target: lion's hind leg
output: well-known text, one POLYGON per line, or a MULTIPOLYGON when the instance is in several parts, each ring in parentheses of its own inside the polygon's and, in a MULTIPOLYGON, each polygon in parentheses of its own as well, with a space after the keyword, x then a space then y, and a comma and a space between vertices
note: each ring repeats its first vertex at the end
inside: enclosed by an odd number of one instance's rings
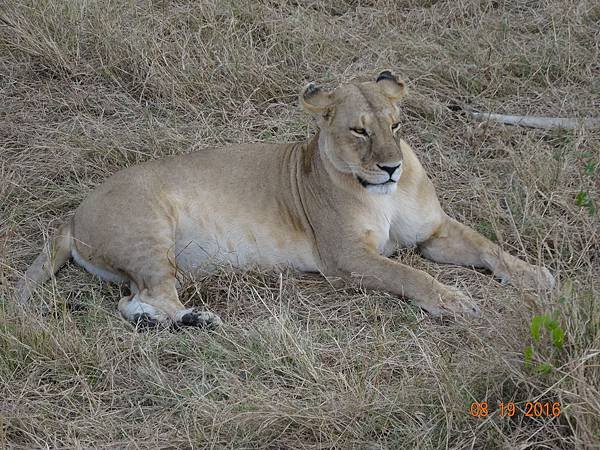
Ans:
POLYGON ((176 280, 170 280, 158 285, 145 288, 141 291, 132 293, 132 295, 121 298, 118 307, 119 311, 126 320, 139 325, 151 327, 172 325, 176 327, 190 326, 213 329, 222 324, 220 317, 216 314, 208 311, 203 311, 197 308, 187 308, 180 302, 174 284, 176 280))
MULTIPOLYGON (((121 298, 118 308, 123 317, 130 322, 146 326, 173 326, 177 327, 190 326, 213 329, 222 324, 221 318, 214 313, 193 308, 186 308, 180 301, 177 290, 177 281, 174 267, 171 263, 172 259, 168 258, 146 259, 143 265, 131 274, 131 295, 121 298)), ((156 252, 160 254, 166 255, 170 252, 156 252)))
POLYGON ((140 293, 138 292, 121 298, 118 305, 118 309, 123 318, 137 325, 144 327, 153 327, 161 325, 169 325, 170 321, 168 315, 163 311, 154 307, 150 304, 142 301, 140 293))
POLYGON ((197 308, 187 308, 180 302, 176 289, 176 278, 164 279, 160 283, 144 287, 141 291, 132 285, 132 295, 121 298, 118 308, 123 317, 134 324, 151 327, 158 326, 173 326, 177 327, 190 326, 202 328, 214 329, 223 323, 217 314, 207 311, 203 311, 197 308))

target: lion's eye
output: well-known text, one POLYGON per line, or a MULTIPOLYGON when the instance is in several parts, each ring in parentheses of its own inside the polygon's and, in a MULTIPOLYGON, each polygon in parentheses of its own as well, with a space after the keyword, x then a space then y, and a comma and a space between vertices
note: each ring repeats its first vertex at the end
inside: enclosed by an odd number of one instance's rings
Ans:
POLYGON ((392 124, 391 128, 393 133, 397 132, 400 127, 400 122, 395 122, 397 123, 392 124))
POLYGON ((362 128, 350 128, 351 131, 356 134, 363 136, 368 136, 366 129, 362 128))

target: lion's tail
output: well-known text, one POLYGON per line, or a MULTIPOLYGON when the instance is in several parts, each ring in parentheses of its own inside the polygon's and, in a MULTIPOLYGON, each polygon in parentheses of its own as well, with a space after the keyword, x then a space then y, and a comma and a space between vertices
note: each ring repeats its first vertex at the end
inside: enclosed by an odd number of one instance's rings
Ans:
POLYGON ((48 280, 55 273, 70 259, 73 240, 72 233, 72 222, 69 221, 58 228, 52 238, 46 243, 46 247, 26 271, 22 279, 18 282, 16 290, 17 296, 17 301, 24 306, 28 305, 31 296, 36 287, 48 280))

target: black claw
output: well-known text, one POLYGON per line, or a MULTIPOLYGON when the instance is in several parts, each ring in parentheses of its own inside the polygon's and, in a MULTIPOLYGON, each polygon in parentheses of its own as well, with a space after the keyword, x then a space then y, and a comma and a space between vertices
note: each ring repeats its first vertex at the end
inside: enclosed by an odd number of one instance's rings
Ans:
POLYGON ((184 326, 204 328, 211 330, 215 329, 218 325, 215 321, 211 320, 207 320, 202 316, 204 315, 201 311, 193 311, 188 313, 183 316, 177 326, 184 326))
POLYGON ((140 313, 133 316, 133 322, 138 328, 143 329, 154 328, 159 325, 159 321, 154 318, 147 313, 140 313))
POLYGON ((203 325, 203 321, 201 321, 200 316, 193 312, 192 312, 185 314, 181 319, 181 324, 185 326, 199 326, 203 325))

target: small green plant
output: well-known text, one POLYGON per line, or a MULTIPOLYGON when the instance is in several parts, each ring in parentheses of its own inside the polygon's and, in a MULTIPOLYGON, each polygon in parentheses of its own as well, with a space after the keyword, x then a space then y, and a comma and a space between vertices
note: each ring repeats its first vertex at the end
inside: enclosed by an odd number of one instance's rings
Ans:
MULTIPOLYGON (((590 215, 595 215, 597 212, 594 202, 590 196, 589 192, 585 189, 581 189, 577 194, 575 200, 576 205, 582 207, 586 209, 590 215)), ((592 154, 588 152, 582 154, 584 164, 583 171, 583 176, 593 178, 596 176, 598 169, 598 165, 593 161, 592 154)))
MULTIPOLYGON (((557 320, 551 317, 551 314, 547 314, 537 315, 532 318, 530 324, 530 334, 534 342, 524 350, 524 356, 525 366, 529 368, 533 367, 533 361, 536 354, 536 348, 539 355, 543 347, 542 340, 542 333, 545 329, 549 334, 552 347, 557 350, 562 350, 564 342, 564 331, 557 320)), ((535 366, 535 371, 546 374, 551 372, 554 367, 550 361, 551 358, 547 358, 544 361, 541 355, 537 359, 538 361, 535 366)))
POLYGON ((494 225, 490 222, 486 220, 483 220, 477 224, 476 225, 476 229, 483 235, 489 239, 494 242, 497 242, 498 240, 494 227, 494 225))

